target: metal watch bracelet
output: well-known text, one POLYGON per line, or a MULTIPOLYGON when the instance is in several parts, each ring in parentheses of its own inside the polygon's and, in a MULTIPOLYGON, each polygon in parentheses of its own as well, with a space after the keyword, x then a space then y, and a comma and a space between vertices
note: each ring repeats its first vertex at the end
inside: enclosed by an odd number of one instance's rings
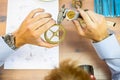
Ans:
POLYGON ((15 38, 13 34, 11 33, 9 34, 5 34, 7 35, 2 36, 3 39, 10 48, 14 50, 17 49, 15 45, 15 38))

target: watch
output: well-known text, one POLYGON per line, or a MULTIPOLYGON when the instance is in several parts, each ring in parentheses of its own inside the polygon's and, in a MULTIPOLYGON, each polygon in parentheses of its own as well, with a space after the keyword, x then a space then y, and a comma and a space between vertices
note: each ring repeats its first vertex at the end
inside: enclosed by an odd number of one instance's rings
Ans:
POLYGON ((15 45, 15 37, 12 33, 8 33, 10 34, 7 34, 1 37, 3 38, 3 39, 10 48, 14 50, 17 49, 15 45))

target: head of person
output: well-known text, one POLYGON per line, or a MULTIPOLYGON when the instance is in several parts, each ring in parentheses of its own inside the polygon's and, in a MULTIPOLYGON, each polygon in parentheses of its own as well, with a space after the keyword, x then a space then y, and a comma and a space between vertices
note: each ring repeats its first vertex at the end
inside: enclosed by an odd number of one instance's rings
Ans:
POLYGON ((93 80, 89 77, 91 76, 85 71, 81 68, 77 66, 76 67, 76 62, 75 61, 67 60, 62 62, 61 61, 59 68, 56 68, 51 71, 50 72, 45 78, 45 80, 93 80))

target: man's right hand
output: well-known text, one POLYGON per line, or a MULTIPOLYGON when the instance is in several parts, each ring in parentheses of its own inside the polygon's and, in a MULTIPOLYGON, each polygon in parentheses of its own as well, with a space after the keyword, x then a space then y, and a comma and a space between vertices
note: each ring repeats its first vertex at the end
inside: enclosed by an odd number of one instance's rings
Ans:
POLYGON ((94 42, 98 42, 104 39, 109 36, 107 29, 107 24, 105 19, 104 16, 100 15, 88 10, 89 11, 85 11, 83 10, 78 8, 78 11, 82 17, 84 22, 84 26, 83 24, 80 24, 79 20, 73 20, 73 24, 74 23, 77 30, 80 35, 86 38, 92 39, 94 42))

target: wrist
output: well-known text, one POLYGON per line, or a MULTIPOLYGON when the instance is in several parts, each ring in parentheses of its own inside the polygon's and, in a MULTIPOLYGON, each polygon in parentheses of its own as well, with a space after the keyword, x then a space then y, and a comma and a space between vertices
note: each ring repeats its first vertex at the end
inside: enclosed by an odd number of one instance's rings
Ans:
POLYGON ((93 39, 93 42, 99 42, 103 40, 109 36, 109 33, 106 32, 105 34, 100 37, 99 37, 95 39, 93 39))
POLYGON ((12 33, 8 33, 10 34, 7 34, 3 36, 2 37, 5 42, 10 48, 14 50, 18 48, 15 46, 15 38, 13 34, 12 33))
POLYGON ((19 33, 15 32, 13 34, 15 38, 15 46, 18 48, 24 45, 25 43, 24 42, 18 34, 19 33))

